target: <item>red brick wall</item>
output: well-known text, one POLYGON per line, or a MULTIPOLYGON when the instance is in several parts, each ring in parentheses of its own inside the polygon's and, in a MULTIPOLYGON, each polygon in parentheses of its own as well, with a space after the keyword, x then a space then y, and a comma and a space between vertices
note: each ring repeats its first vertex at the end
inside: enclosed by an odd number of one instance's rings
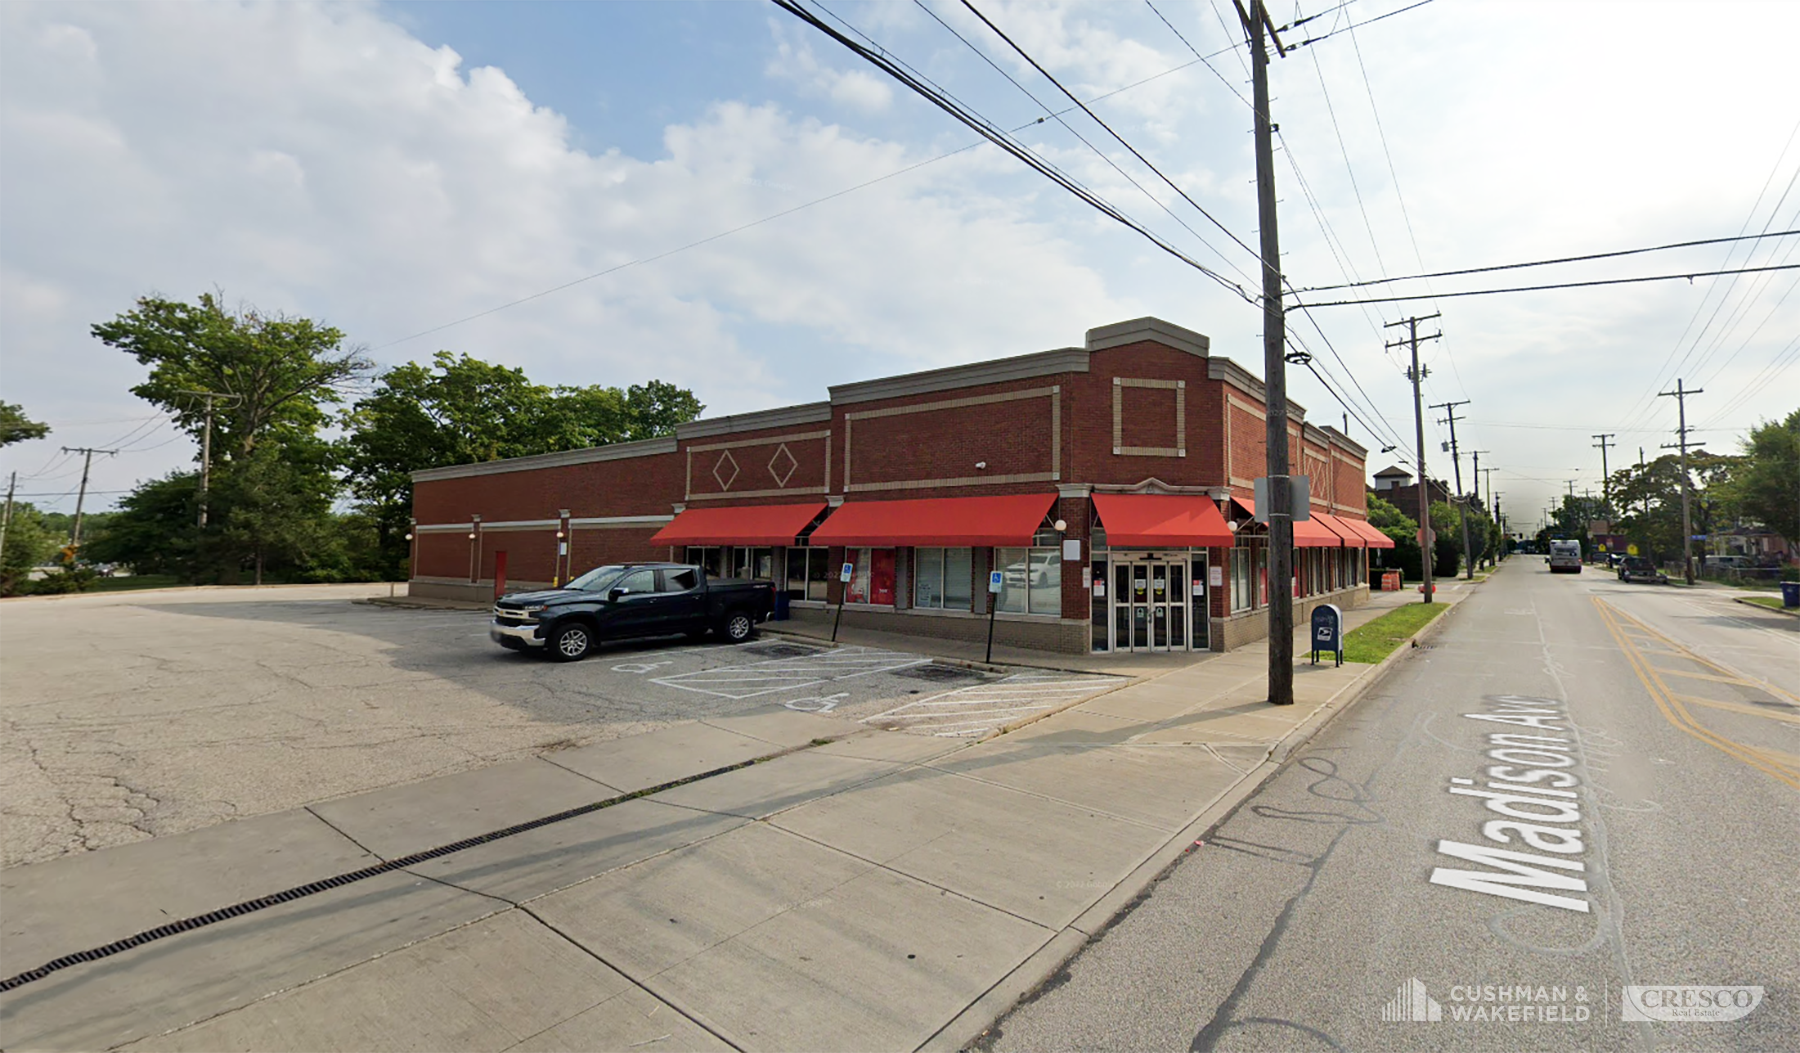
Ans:
POLYGON ((488 521, 555 519, 560 509, 567 508, 574 517, 658 514, 671 515, 673 503, 681 501, 682 460, 675 453, 415 483, 414 514, 420 524, 467 521, 475 514, 488 521))
POLYGON ((1152 477, 1180 487, 1219 484, 1219 451, 1212 449, 1212 437, 1219 429, 1218 405, 1203 358, 1148 342, 1140 342, 1092 353, 1089 373, 1072 375, 1065 389, 1065 441, 1070 451, 1064 463, 1064 481, 1132 486, 1152 477), (1123 446, 1187 449, 1186 457, 1113 454, 1114 378, 1184 382, 1185 426, 1182 434, 1176 432, 1175 393, 1172 389, 1117 386, 1123 409, 1123 446))
POLYGON ((820 487, 826 484, 826 460, 830 437, 788 440, 784 437, 832 431, 832 422, 822 422, 697 438, 681 442, 682 472, 686 475, 687 501, 699 500, 698 507, 728 503, 785 503, 818 497, 820 487), (706 495, 739 495, 745 492, 761 494, 766 491, 779 491, 762 497, 746 498, 732 496, 709 501, 706 495), (731 444, 725 449, 708 448, 731 444), (743 441, 753 445, 736 446, 743 441), (734 478, 732 464, 738 469, 734 478))
MULTIPOLYGON (((844 405, 837 408, 832 492, 844 493, 844 457, 849 459, 850 494, 857 500, 1041 492, 1055 486, 1052 479, 999 484, 978 483, 947 487, 857 490, 858 485, 960 479, 977 479, 1026 474, 1050 475, 1054 467, 1051 447, 1053 398, 1048 395, 866 418, 858 416, 873 411, 1058 387, 1066 431, 1069 409, 1068 374, 844 405)), ((1063 475, 1066 480, 1068 439, 1065 433, 1063 475)))

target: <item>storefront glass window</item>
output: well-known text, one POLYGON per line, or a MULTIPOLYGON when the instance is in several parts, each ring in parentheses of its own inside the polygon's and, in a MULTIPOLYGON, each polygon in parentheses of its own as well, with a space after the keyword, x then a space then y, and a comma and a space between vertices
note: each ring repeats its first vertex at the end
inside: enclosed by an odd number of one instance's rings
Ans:
POLYGON ((939 548, 919 548, 915 550, 913 607, 918 608, 941 608, 943 604, 943 550, 939 548))
POLYGON ((860 548, 847 550, 847 559, 855 563, 845 602, 893 606, 895 598, 895 550, 891 548, 872 549, 860 548))
POLYGON ((945 609, 967 611, 971 609, 972 593, 972 550, 968 548, 945 548, 943 552, 943 605, 945 609))
POLYGON ((914 607, 938 609, 969 610, 971 595, 971 548, 917 548, 915 554, 914 607))
POLYGON ((1002 572, 1002 588, 997 609, 1002 612, 1060 615, 1061 611, 1060 551, 1053 547, 1036 548, 999 548, 995 550, 998 569, 1002 572))
POLYGON ((826 591, 831 575, 828 549, 795 547, 787 549, 787 589, 790 599, 824 601, 827 597, 826 591))

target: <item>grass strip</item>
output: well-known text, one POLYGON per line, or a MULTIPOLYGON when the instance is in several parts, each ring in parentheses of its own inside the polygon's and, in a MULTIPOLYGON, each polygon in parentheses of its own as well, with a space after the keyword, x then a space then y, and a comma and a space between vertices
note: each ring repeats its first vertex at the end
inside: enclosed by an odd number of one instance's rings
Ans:
POLYGON ((1739 597, 1750 603, 1775 609, 1783 609, 1783 600, 1778 596, 1756 596, 1752 597, 1739 597))
POLYGON ((1345 661, 1369 664, 1378 663, 1448 608, 1450 604, 1438 603, 1411 603, 1397 608, 1366 624, 1347 633, 1345 637, 1345 661))

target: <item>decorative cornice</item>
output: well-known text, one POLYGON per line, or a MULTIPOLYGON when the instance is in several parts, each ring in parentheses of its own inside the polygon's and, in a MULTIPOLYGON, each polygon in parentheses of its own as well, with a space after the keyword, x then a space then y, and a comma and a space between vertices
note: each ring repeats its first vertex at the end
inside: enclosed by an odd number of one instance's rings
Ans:
POLYGON ((1204 358, 1209 356, 1210 340, 1207 336, 1154 317, 1144 317, 1088 329, 1086 336, 1086 349, 1092 352, 1144 341, 1154 342, 1204 358))
POLYGON ((789 427, 812 423, 829 422, 832 417, 831 403, 826 401, 693 421, 676 426, 676 438, 683 440, 694 439, 739 432, 789 427))
POLYGON ((1351 439, 1336 428, 1326 425, 1321 429, 1330 436, 1332 445, 1353 452, 1361 458, 1366 458, 1368 451, 1366 447, 1351 439))
POLYGON ((1085 373, 1089 371, 1089 353, 1083 348, 1065 348, 1019 356, 830 387, 831 405, 839 405, 873 401, 1066 373, 1085 373))
MULTIPOLYGON (((1208 357, 1208 379, 1221 381, 1254 397, 1258 403, 1266 406, 1266 389, 1262 380, 1228 358, 1208 357)), ((1305 409, 1289 398, 1288 407, 1290 419, 1304 421, 1305 409)))
POLYGON ((575 450, 419 470, 411 474, 413 482, 421 482, 498 474, 675 453, 678 447, 675 437, 661 437, 652 439, 575 450))

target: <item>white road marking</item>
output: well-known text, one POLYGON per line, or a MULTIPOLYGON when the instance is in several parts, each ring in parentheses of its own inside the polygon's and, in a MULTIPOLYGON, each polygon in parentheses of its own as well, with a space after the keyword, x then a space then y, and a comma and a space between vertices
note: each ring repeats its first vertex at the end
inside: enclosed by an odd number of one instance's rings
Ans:
POLYGON ((1049 678, 1039 674, 1016 674, 996 682, 953 689, 906 703, 860 721, 949 737, 983 734, 1026 714, 1048 710, 1110 687, 1109 677, 1074 680, 1049 678))
POLYGON ((737 700, 929 664, 932 659, 908 653, 861 647, 846 647, 818 654, 700 670, 651 679, 660 685, 737 700))

